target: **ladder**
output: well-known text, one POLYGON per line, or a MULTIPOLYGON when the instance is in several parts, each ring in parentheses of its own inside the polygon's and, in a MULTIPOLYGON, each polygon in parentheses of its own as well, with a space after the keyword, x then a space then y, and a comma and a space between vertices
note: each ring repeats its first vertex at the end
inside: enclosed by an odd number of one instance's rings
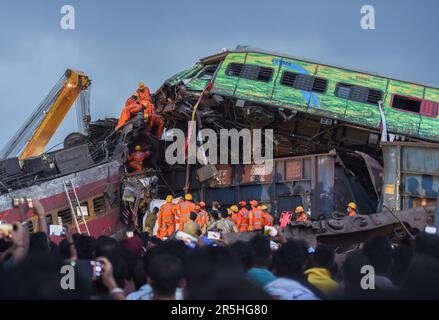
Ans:
POLYGON ((77 216, 78 211, 82 219, 82 221, 86 229, 87 235, 90 236, 90 234, 87 223, 82 210, 78 196, 76 192, 76 188, 72 180, 67 180, 69 181, 63 181, 64 190, 69 203, 69 205, 73 219, 74 219, 75 223, 78 233, 82 234, 81 233, 81 230, 78 221, 77 216))

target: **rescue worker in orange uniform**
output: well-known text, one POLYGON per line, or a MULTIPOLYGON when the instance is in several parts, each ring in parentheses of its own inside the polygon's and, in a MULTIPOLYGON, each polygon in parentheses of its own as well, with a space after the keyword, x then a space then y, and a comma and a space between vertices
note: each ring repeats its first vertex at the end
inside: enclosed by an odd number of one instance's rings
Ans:
POLYGON ((230 220, 236 224, 234 225, 238 225, 238 221, 240 220, 239 210, 237 206, 235 205, 233 205, 229 208, 231 212, 230 220))
POLYGON ((357 214, 357 207, 356 203, 352 202, 350 202, 349 204, 348 202, 347 209, 347 215, 351 217, 358 215, 357 214))
POLYGON ((135 91, 130 98, 126 101, 125 106, 123 109, 117 125, 116 130, 120 128, 121 127, 133 117, 137 115, 138 113, 142 111, 143 108, 139 99, 139 94, 135 91))
POLYGON ((131 168, 138 172, 143 170, 143 160, 148 157, 152 154, 148 151, 143 152, 140 146, 138 144, 135 148, 135 152, 132 153, 128 159, 128 162, 131 168))
POLYGON ((308 220, 308 218, 306 214, 303 206, 297 206, 295 210, 295 221, 302 222, 304 222, 308 220))
POLYGON ((258 205, 259 205, 258 201, 254 200, 250 200, 251 209, 249 215, 249 229, 247 230, 252 231, 262 229, 264 225, 262 224, 264 223, 263 212, 259 207, 258 205))
POLYGON ((188 193, 188 194, 185 195, 185 201, 184 201, 178 205, 177 210, 176 218, 176 222, 178 225, 178 230, 183 230, 184 226, 184 225, 190 218, 190 213, 195 211, 195 205, 192 201, 192 195, 188 193))
POLYGON ((159 140, 162 136, 164 128, 164 122, 162 117, 156 113, 156 110, 152 100, 149 88, 141 82, 136 92, 139 96, 139 101, 143 108, 143 115, 145 123, 147 123, 147 127, 146 130, 153 133, 159 140))
POLYGON ((163 240, 164 238, 172 235, 175 231, 175 208, 172 203, 173 199, 172 195, 168 195, 166 198, 166 203, 162 205, 158 213, 157 221, 158 223, 158 237, 163 240))
POLYGON ((198 215, 196 221, 199 224, 200 228, 203 228, 207 222, 208 217, 208 213, 205 209, 205 202, 202 201, 198 203, 197 209, 197 213, 198 215))
POLYGON ((274 222, 273 216, 267 211, 268 209, 269 208, 265 205, 261 205, 260 208, 263 212, 264 227, 265 226, 273 226, 274 222))
POLYGON ((241 208, 240 209, 238 213, 239 213, 239 219, 237 223, 237 227, 239 231, 240 232, 244 232, 248 231, 249 227, 249 211, 246 206, 247 206, 247 203, 244 201, 240 201, 239 204, 241 208))

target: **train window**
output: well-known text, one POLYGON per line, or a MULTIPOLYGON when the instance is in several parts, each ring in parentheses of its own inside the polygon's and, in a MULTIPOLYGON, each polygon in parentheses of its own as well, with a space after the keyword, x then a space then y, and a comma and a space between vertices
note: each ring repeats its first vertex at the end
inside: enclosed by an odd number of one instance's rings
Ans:
POLYGON ((282 75, 280 82, 283 85, 292 87, 296 89, 315 92, 322 93, 326 92, 328 80, 327 79, 315 77, 310 75, 296 73, 285 71, 282 75))
POLYGON ((391 106, 394 108, 419 114, 430 117, 437 117, 439 110, 439 105, 437 102, 416 98, 398 95, 393 95, 391 102, 391 106))
POLYGON ((335 94, 337 97, 358 102, 372 104, 377 105, 379 101, 381 101, 383 97, 383 91, 362 86, 355 85, 343 83, 338 83, 335 90, 335 94))
POLYGON ((202 70, 198 75, 197 78, 201 80, 211 80, 213 77, 218 67, 218 64, 214 64, 216 65, 211 65, 205 66, 202 70))
POLYGON ((273 72, 273 68, 266 67, 262 67, 257 65, 244 64, 238 63, 230 63, 226 70, 226 75, 230 76, 234 76, 249 80, 254 80, 266 82, 270 82, 272 78, 273 72))
POLYGON ((58 217, 61 218, 62 224, 65 225, 70 225, 72 222, 72 216, 71 211, 68 207, 68 209, 65 209, 58 212, 58 217))
POLYGON ((398 109, 412 112, 417 113, 419 113, 421 108, 421 99, 414 98, 397 95, 393 95, 393 98, 391 102, 391 106, 394 108, 398 109))
POLYGON ((106 204, 104 195, 93 199, 93 204, 95 215, 98 215, 106 212, 106 204))

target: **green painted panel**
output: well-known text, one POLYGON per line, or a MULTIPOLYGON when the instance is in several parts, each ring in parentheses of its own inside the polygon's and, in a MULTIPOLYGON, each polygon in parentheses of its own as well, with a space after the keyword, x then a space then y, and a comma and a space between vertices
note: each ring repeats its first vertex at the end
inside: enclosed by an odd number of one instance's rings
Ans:
POLYGON ((390 80, 389 83, 387 93, 385 98, 384 107, 386 120, 388 131, 400 134, 406 134, 418 136, 418 132, 420 124, 420 115, 412 112, 397 109, 390 107, 391 100, 393 95, 396 94, 412 97, 422 98, 423 96, 424 87, 417 85, 395 80, 390 80))
POLYGON ((273 99, 277 105, 287 106, 300 111, 305 111, 311 98, 311 93, 306 91, 300 90, 280 84, 282 73, 286 71, 304 74, 314 74, 316 68, 315 64, 284 58, 272 58, 272 64, 274 67, 279 66, 279 71, 278 76, 275 80, 275 85, 273 99))
POLYGON ((235 63, 244 63, 245 61, 246 53, 229 53, 226 57, 222 63, 217 73, 213 86, 213 90, 218 93, 230 96, 235 94, 235 91, 238 80, 238 77, 227 76, 225 73, 229 64, 234 62, 235 63))
POLYGON ((338 83, 343 83, 354 84, 378 90, 385 92, 386 88, 387 80, 379 77, 375 76, 327 66, 319 65, 316 74, 319 77, 325 78, 329 80, 328 88, 326 94, 320 97, 321 105, 320 109, 325 111, 325 113, 330 113, 330 116, 339 119, 343 119, 350 122, 366 126, 370 126, 374 128, 379 124, 380 119, 378 106, 362 103, 340 98, 334 95, 338 83))
POLYGON ((203 65, 202 65, 198 63, 196 64, 190 68, 182 71, 173 76, 166 81, 172 86, 177 84, 180 82, 185 79, 191 78, 203 68, 203 65))
POLYGON ((270 82, 251 80, 239 78, 235 94, 239 97, 243 99, 247 99, 252 101, 264 103, 270 103, 273 91, 274 84, 274 80, 277 76, 278 70, 278 66, 272 66, 272 60, 276 57, 263 54, 253 53, 248 53, 244 64, 263 66, 261 67, 268 67, 273 69, 273 74, 270 82))

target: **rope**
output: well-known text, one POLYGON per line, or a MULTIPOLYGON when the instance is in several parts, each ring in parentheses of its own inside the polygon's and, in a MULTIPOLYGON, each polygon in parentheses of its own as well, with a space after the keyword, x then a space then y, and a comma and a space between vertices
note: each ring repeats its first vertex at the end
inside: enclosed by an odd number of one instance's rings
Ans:
MULTIPOLYGON (((209 83, 206 87, 201 93, 195 105, 194 106, 191 119, 191 122, 188 128, 187 138, 186 143, 186 150, 188 153, 189 149, 190 141, 192 134, 193 125, 198 107, 200 104, 206 92, 210 91, 212 87, 212 83, 209 83)), ((189 155, 187 154, 186 177, 185 186, 184 190, 186 195, 189 191, 189 183, 190 165, 188 159, 189 155)))

